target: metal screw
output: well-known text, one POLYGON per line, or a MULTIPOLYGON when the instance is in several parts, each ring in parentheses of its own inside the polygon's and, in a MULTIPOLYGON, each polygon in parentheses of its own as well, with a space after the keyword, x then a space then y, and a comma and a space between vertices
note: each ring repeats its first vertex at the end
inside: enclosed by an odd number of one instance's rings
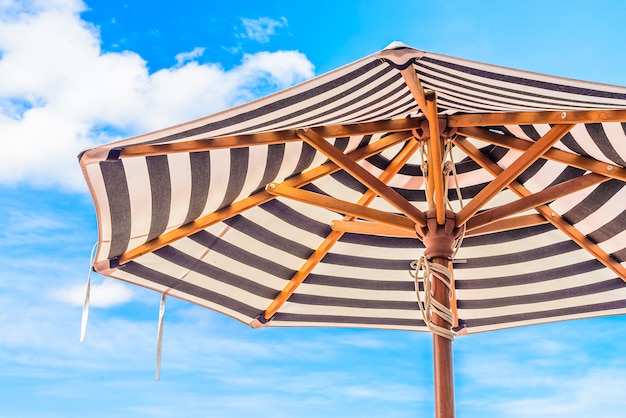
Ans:
POLYGON ((608 172, 612 172, 614 168, 612 165, 607 165, 607 168, 606 168, 608 172))
POLYGON ((567 115, 567 114, 566 112, 562 112, 561 115, 561 119, 566 119, 567 115))
POLYGON ((556 216, 557 216, 555 212, 552 212, 551 215, 552 218, 556 218, 556 216))
POLYGON ((268 189, 270 190, 274 190, 276 186, 275 183, 271 183, 268 185, 268 189))

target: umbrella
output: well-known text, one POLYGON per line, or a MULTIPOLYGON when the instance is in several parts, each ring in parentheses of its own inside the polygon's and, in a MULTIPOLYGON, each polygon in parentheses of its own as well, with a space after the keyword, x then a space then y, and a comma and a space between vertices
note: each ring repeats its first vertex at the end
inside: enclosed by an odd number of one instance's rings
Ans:
POLYGON ((395 42, 382 51, 288 89, 205 118, 88 150, 78 157, 97 209, 99 237, 93 268, 100 273, 221 312, 253 327, 353 327, 421 331, 433 333, 436 417, 454 417, 452 342, 459 335, 565 320, 626 313, 626 187, 626 89, 505 68, 413 49, 395 42))

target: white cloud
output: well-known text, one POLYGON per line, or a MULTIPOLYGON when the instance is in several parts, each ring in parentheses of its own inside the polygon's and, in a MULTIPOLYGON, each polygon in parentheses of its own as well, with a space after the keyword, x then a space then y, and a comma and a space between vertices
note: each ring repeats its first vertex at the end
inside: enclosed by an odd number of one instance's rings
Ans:
POLYGON ((588 373, 575 378, 568 378, 554 379, 559 382, 552 386, 549 393, 535 396, 523 396, 516 399, 509 399, 494 403, 494 407, 502 412, 502 416, 519 417, 544 417, 548 418, 565 417, 572 418, 593 416, 612 417, 623 417, 623 409, 626 405, 622 389, 626 383, 623 369, 608 368, 592 370, 588 373))
MULTIPOLYGON (((4 162, 0 167, 0 183, 14 184, 21 182, 45 186, 60 185, 65 188, 78 189, 85 188, 75 156, 83 149, 117 139, 111 132, 126 136, 153 130, 210 114, 254 97, 258 85, 281 88, 313 76, 313 66, 304 55, 295 51, 262 52, 245 56, 240 65, 228 70, 215 63, 200 64, 195 60, 204 52, 201 47, 176 55, 178 65, 150 73, 144 59, 134 52, 102 52, 97 28, 81 19, 79 13, 85 8, 81 2, 73 0, 56 0, 52 2, 22 2, 8 0, 0 10, 0 137, 3 141, 4 162)), ((265 33, 271 33, 276 25, 267 23, 265 33)))
MULTIPOLYGON (((133 300, 134 293, 130 287, 118 281, 110 279, 105 279, 102 283, 96 284, 92 283, 90 287, 90 306, 95 307, 106 308, 122 304, 133 300)), ((52 297, 56 299, 74 306, 83 306, 86 292, 86 285, 74 285, 66 288, 57 289, 52 292, 52 297)))
POLYGON ((246 31, 246 35, 249 39, 254 40, 260 43, 268 43, 270 36, 276 34, 276 28, 287 27, 287 19, 284 17, 279 21, 266 17, 262 17, 258 19, 253 19, 243 18, 242 22, 246 31))
POLYGON ((253 54, 245 54, 243 60, 242 66, 232 71, 242 80, 251 76, 258 80, 260 75, 263 76, 280 88, 287 87, 302 80, 304 78, 313 75, 313 65, 306 59, 304 55, 293 51, 278 51, 276 52, 261 52, 253 54))
POLYGON ((177 66, 180 66, 187 62, 192 61, 196 58, 202 56, 205 50, 205 48, 199 47, 195 47, 192 51, 188 52, 183 52, 176 55, 175 58, 177 61, 177 66))
POLYGON ((626 364, 621 358, 608 355, 603 343, 617 341, 621 333, 620 329, 601 319, 595 319, 521 328, 474 335, 458 340, 455 362, 457 376, 464 383, 459 395, 459 410, 480 411, 482 416, 573 418, 593 416, 612 417, 622 416, 626 401, 620 392, 626 383, 626 364))

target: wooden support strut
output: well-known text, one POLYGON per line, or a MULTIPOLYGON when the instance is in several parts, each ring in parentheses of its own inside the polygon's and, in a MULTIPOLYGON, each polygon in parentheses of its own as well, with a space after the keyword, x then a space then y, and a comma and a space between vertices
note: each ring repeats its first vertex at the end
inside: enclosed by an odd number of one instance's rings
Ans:
POLYGON ((479 192, 457 215, 457 226, 463 225, 475 214, 502 190, 506 187, 520 174, 529 167, 547 151, 555 143, 568 133, 575 126, 572 124, 568 125, 556 125, 541 138, 534 143, 521 157, 516 160, 508 167, 500 172, 495 179, 479 192))
MULTIPOLYGON (((626 268, 613 258, 596 244, 591 241, 583 234, 565 220, 548 206, 544 205, 534 208, 537 212, 584 249, 594 256, 599 261, 612 271, 618 275, 622 280, 626 282, 626 268)), ((459 136, 454 140, 455 144, 474 160, 494 176, 497 176, 504 170, 495 163, 487 158, 463 136, 459 136)), ((531 192, 522 185, 514 181, 508 187, 521 198, 531 195, 531 192)))
MULTIPOLYGON (((217 211, 201 217, 190 223, 169 231, 158 237, 124 253, 116 261, 116 265, 122 265, 138 257, 166 246, 175 241, 230 218, 251 208, 263 204, 275 197, 263 190, 217 211)), ((372 156, 392 146, 405 141, 411 137, 410 132, 397 132, 352 152, 348 155, 356 161, 372 156)), ((328 162, 285 181, 285 185, 293 187, 300 187, 337 171, 341 168, 332 162, 328 162)), ((109 269, 110 260, 105 260, 95 267, 96 271, 101 272, 109 269)))
MULTIPOLYGON (((339 240, 343 235, 345 231, 334 230, 326 237, 322 243, 305 262, 271 303, 265 311, 263 315, 252 321, 250 325, 254 327, 260 327, 267 323, 278 311, 304 281, 317 265, 339 240)), ((408 141, 405 146, 384 171, 379 178, 382 182, 387 183, 404 165, 409 159, 419 148, 419 143, 414 139, 408 141)), ((364 193, 357 203, 357 206, 367 207, 374 199, 377 195, 370 189, 364 193)), ((355 222, 358 218, 347 214, 342 221, 336 221, 346 223, 351 225, 358 224, 363 224, 378 225, 378 222, 355 222)), ((386 225, 388 227, 392 229, 401 231, 405 234, 411 234, 409 230, 386 225)), ((416 238, 415 226, 413 223, 412 230, 412 237, 416 238)))
POLYGON ((421 226, 425 224, 425 218, 423 213, 400 195, 400 194, 385 184, 333 145, 327 142, 325 138, 312 129, 305 130, 300 128, 296 134, 304 141, 327 156, 332 161, 357 180, 373 191, 405 215, 415 223, 421 226))

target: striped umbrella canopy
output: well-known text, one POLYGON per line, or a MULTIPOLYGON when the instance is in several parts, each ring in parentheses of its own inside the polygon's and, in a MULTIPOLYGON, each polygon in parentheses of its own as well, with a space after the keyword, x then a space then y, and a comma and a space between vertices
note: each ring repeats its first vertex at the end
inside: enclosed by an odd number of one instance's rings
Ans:
POLYGON ((454 416, 450 343, 456 335, 548 322, 626 313, 626 168, 626 88, 548 76, 425 52, 394 43, 384 50, 299 85, 215 115, 85 151, 78 157, 97 210, 99 236, 94 268, 98 272, 218 311, 254 327, 361 327, 432 332, 435 343, 436 416, 454 416))

